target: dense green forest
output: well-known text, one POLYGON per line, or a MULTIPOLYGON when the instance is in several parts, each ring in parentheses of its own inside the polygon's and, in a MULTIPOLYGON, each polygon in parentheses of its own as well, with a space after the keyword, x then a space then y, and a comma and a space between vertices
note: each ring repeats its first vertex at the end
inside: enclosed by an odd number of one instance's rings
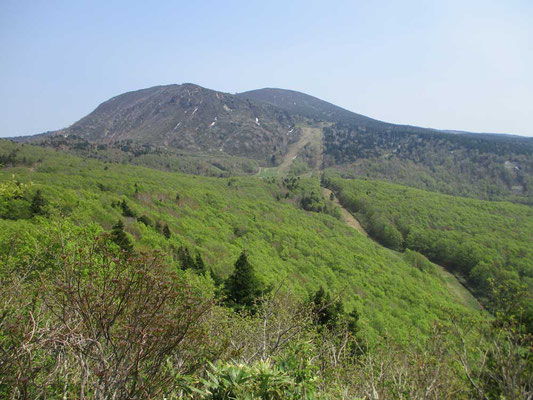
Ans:
MULTIPOLYGON (((505 282, 512 287, 525 286, 530 295, 533 291, 533 209, 528 206, 502 202, 493 202, 443 195, 384 182, 352 179, 348 180, 339 178, 333 171, 324 176, 325 184, 334 190, 342 204, 356 214, 369 233, 381 243, 390 248, 401 251, 408 249, 418 252, 462 277, 477 296, 486 304, 490 302, 491 282, 505 282)), ((530 297, 524 299, 525 316, 529 329, 533 330, 533 304, 530 297)))
POLYGON ((387 249, 345 225, 333 201, 323 198, 318 177, 208 177, 161 171, 127 163, 85 158, 48 148, 0 141, 0 205, 0 398, 193 398, 198 399, 377 398, 516 398, 531 395, 532 364, 526 349, 531 341, 514 315, 504 312, 518 303, 507 295, 510 287, 520 299, 524 294, 505 284, 493 287, 498 306, 490 317, 455 279, 416 251, 399 252, 404 245, 387 249))
MULTIPOLYGON (((429 263, 428 271, 422 271, 400 254, 385 249, 347 227, 336 217, 333 205, 321 197, 317 179, 260 179, 251 177, 215 178, 175 174, 129 165, 115 164, 80 158, 38 147, 17 145, 20 150, 16 156, 28 164, 2 169, 2 179, 10 185, 27 185, 23 194, 4 198, 0 209, 3 243, 9 243, 10 238, 29 237, 21 233, 43 229, 60 215, 78 225, 97 224, 102 231, 110 231, 119 218, 123 221, 127 233, 138 251, 163 250, 171 263, 176 259, 180 247, 185 246, 195 255, 199 254, 216 275, 224 277, 231 272, 234 260, 244 248, 266 285, 274 285, 284 279, 294 292, 305 295, 323 285, 336 293, 342 292, 348 307, 362 312, 361 325, 369 336, 386 333, 398 338, 407 338, 410 325, 427 332, 434 320, 446 306, 467 312, 448 291, 435 267, 429 263), (36 215, 32 209, 37 192, 46 204, 36 215), (167 225, 171 236, 167 238, 161 231, 167 225)), ((13 144, 2 142, 12 152, 13 144)))
POLYGON ((324 128, 325 163, 329 166, 336 166, 345 178, 366 177, 372 179, 382 179, 440 193, 490 200, 505 200, 531 204, 533 200, 533 143, 527 138, 505 138, 495 135, 454 134, 420 129, 405 132, 400 129, 387 129, 378 125, 360 126, 356 124, 338 123, 324 128))
MULTIPOLYGON (((234 156, 208 153, 201 153, 181 152, 174 149, 126 140, 103 144, 95 144, 74 135, 67 136, 57 135, 58 136, 42 137, 37 144, 86 158, 92 158, 107 162, 140 165, 167 171, 207 176, 226 177, 238 175, 255 174, 258 170, 258 162, 252 159, 234 156)), ((9 162, 9 159, 3 161, 9 162)))

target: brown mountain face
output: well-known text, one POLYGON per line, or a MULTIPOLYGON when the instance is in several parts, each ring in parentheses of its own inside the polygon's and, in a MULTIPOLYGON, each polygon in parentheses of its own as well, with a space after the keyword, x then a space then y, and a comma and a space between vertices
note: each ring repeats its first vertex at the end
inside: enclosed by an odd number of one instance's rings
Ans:
POLYGON ((299 136, 299 129, 293 129, 297 120, 287 112, 273 105, 242 98, 229 94, 206 89, 193 84, 184 84, 153 87, 119 95, 101 104, 91 113, 68 128, 52 133, 64 135, 75 135, 91 142, 104 144, 127 140, 140 143, 194 152, 205 152, 243 156, 254 159, 270 161, 286 152, 289 144, 296 141, 299 136))
POLYGON ((351 122, 364 124, 379 123, 381 122, 370 118, 347 110, 318 98, 299 92, 291 90, 272 88, 265 88, 263 89, 253 90, 236 94, 238 97, 268 104, 278 107, 291 113, 301 115, 316 121, 341 122, 351 122))

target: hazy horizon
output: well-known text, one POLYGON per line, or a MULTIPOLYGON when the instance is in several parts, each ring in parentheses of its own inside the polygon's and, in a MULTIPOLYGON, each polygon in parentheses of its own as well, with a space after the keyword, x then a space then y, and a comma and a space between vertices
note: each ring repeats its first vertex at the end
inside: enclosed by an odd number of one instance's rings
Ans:
POLYGON ((212 89, 232 93, 268 87, 296 90, 319 98, 354 112, 387 122, 448 130, 515 134, 533 137, 529 121, 533 112, 533 25, 533 4, 526 1, 499 2, 495 1, 450 2, 394 1, 382 6, 359 1, 330 3, 297 1, 290 4, 274 1, 267 4, 233 1, 222 4, 206 1, 193 4, 126 2, 79 4, 64 2, 37 3, 5 1, 0 6, 0 48, 4 59, 0 66, 0 137, 29 135, 67 127, 110 98, 125 92, 163 84, 190 82, 212 89))

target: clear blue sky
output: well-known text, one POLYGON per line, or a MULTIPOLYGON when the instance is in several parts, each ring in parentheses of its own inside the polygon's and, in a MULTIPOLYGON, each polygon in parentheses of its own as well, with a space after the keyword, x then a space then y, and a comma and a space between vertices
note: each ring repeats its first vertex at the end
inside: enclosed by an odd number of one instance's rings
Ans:
POLYGON ((0 136, 26 135, 66 127, 91 111, 100 103, 123 92, 161 84, 191 82, 230 93, 265 87, 278 87, 302 91, 359 113, 386 121, 446 129, 512 133, 533 136, 533 1, 529 0, 311 1, 112 1, 0 0, 0 136))

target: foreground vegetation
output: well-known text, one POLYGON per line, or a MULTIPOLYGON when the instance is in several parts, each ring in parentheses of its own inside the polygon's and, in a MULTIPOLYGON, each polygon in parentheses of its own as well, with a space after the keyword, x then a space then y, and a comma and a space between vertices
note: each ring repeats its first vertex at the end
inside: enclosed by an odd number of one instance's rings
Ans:
POLYGON ((41 398, 122 399, 190 398, 195 399, 314 399, 397 398, 458 399, 464 398, 509 399, 528 398, 532 393, 532 361, 526 350, 531 342, 518 323, 502 313, 491 323, 450 313, 448 322, 433 323, 430 336, 423 340, 414 333, 411 344, 400 344, 385 338, 369 343, 360 330, 357 314, 345 312, 343 303, 320 289, 308 299, 301 299, 280 287, 260 292, 245 282, 255 282, 254 269, 243 252, 228 279, 218 287, 208 271, 187 267, 184 263, 169 265, 161 253, 142 254, 125 250, 116 244, 116 235, 103 233, 97 224, 80 227, 61 220, 43 231, 37 248, 15 246, 17 252, 4 252, 0 291, 0 394, 1 398, 30 399, 41 398))

